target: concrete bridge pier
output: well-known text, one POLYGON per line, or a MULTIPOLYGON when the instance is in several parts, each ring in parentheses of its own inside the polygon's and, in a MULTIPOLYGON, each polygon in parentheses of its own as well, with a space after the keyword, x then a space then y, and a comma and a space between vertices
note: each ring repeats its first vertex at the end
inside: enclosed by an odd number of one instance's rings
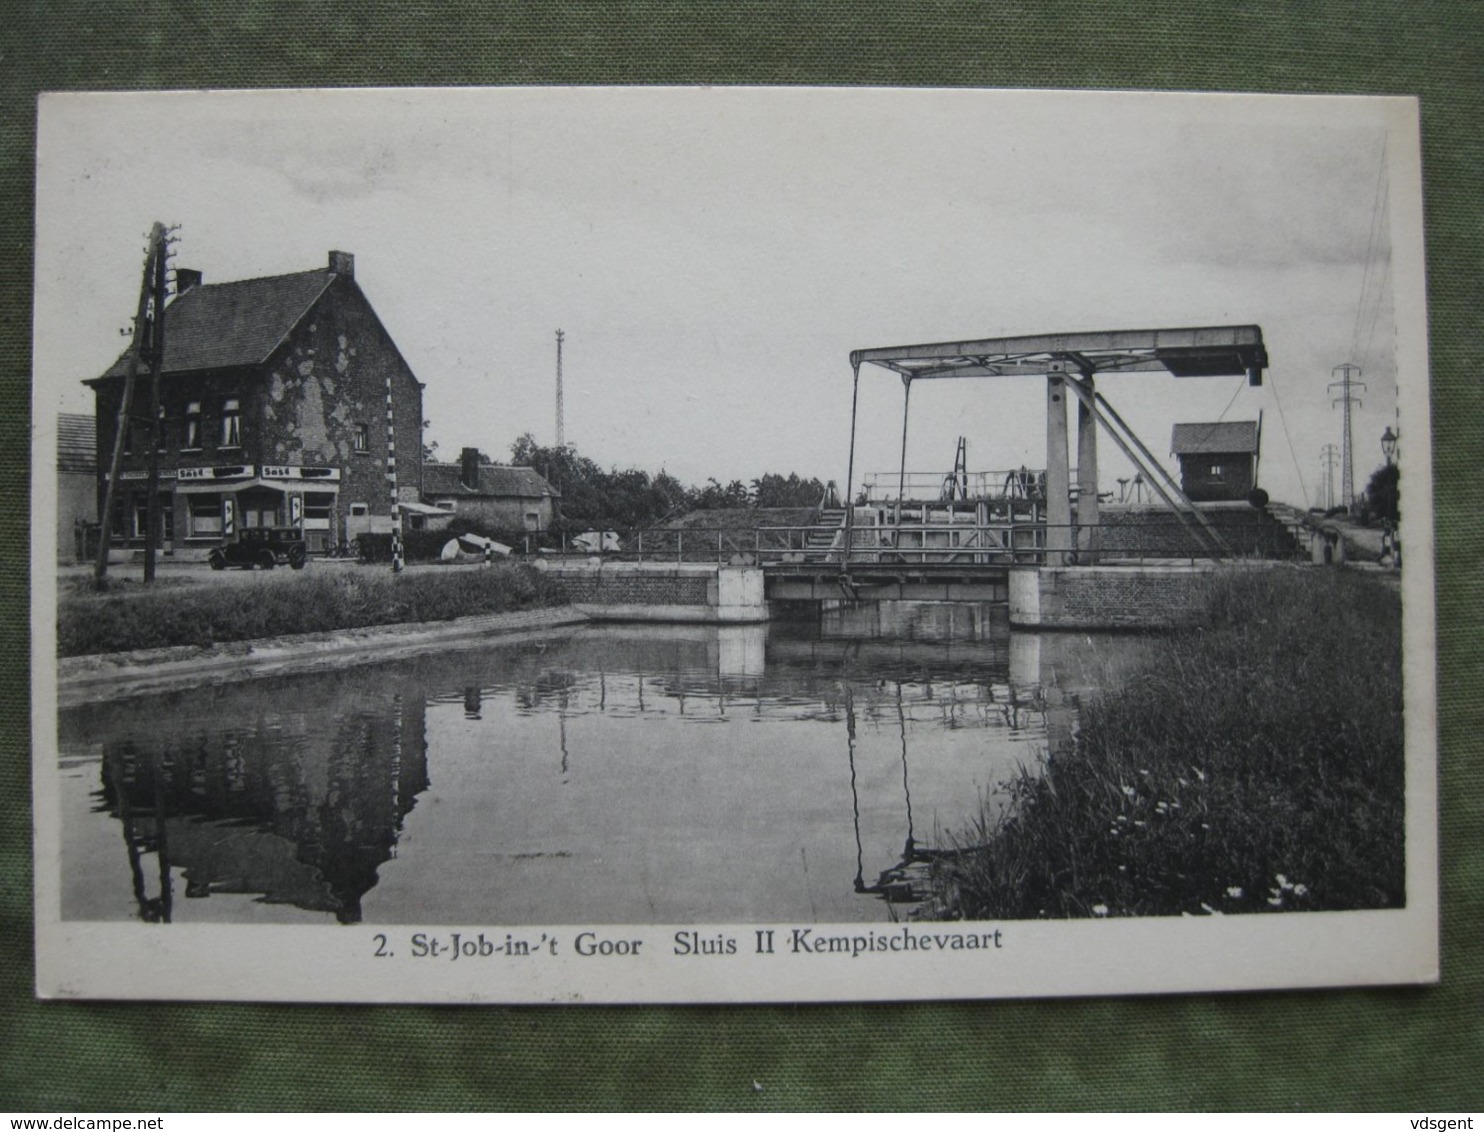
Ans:
POLYGON ((763 570, 755 566, 734 566, 710 563, 613 562, 595 558, 579 560, 542 560, 536 566, 554 581, 577 609, 594 620, 749 624, 769 620, 763 570))

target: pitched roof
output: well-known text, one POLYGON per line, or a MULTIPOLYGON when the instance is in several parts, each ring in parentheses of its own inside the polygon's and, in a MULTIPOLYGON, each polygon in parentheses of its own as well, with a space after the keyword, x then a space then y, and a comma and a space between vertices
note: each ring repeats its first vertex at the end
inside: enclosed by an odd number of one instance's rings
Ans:
POLYGON ((57 467, 59 472, 76 472, 94 474, 97 469, 96 440, 96 421, 94 415, 61 413, 58 416, 57 467))
POLYGON ((544 496, 560 497, 560 493, 533 468, 502 465, 480 465, 478 469, 478 490, 473 490, 463 483, 461 465, 452 463, 425 463, 423 467, 423 494, 428 497, 504 497, 537 498, 544 496))
POLYGON ((1258 436, 1256 420, 1207 423, 1178 423, 1174 425, 1170 450, 1177 455, 1244 453, 1256 453, 1258 436))
MULTIPOLYGON (((298 273, 192 287, 166 306, 164 373, 178 373, 263 363, 337 276, 324 268, 298 273)), ((127 374, 129 354, 128 350, 102 375, 106 378, 127 374)))

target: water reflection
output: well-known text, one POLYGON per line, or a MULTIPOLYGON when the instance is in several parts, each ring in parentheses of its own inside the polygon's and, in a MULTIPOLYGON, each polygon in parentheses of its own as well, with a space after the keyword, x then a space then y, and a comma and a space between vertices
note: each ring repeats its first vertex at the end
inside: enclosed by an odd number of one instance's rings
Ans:
POLYGON ((64 726, 64 749, 103 733, 92 811, 116 819, 124 841, 137 915, 147 921, 172 921, 181 909, 176 899, 179 879, 187 902, 232 895, 251 895, 263 903, 326 913, 345 924, 362 920, 361 899, 377 882, 378 869, 394 855, 405 817, 429 783, 422 688, 395 681, 380 698, 317 681, 313 686, 281 685, 270 705, 253 703, 238 690, 192 693, 210 700, 205 705, 182 696, 116 707, 99 720, 97 710, 64 726))
POLYGON ((1085 651, 1050 639, 1031 648, 990 608, 881 605, 763 626, 610 626, 308 677, 278 679, 70 710, 61 715, 65 812, 63 910, 68 919, 326 919, 388 923, 738 922, 883 919, 891 906, 921 900, 931 859, 960 848, 954 841, 1020 764, 1035 765, 1051 735, 1072 728, 1076 680, 1065 661, 1085 651))

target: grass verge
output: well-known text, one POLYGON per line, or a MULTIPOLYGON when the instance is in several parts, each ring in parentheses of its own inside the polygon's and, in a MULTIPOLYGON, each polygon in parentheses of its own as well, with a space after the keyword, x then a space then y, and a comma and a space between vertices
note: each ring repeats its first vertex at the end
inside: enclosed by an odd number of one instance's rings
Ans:
POLYGON ((60 596, 58 614, 58 654, 71 656, 184 645, 200 646, 299 633, 348 629, 408 622, 427 622, 566 604, 555 584, 529 566, 510 563, 479 569, 441 572, 420 570, 395 576, 386 571, 348 567, 322 572, 310 571, 285 583, 279 578, 241 585, 178 585, 155 589, 91 594, 80 589, 60 596))
POLYGON ((966 850, 937 864, 929 916, 970 919, 1189 914, 1383 908, 1404 905, 1404 768, 1401 690, 1401 615, 1399 595, 1370 579, 1342 572, 1286 568, 1232 573, 1213 581, 1203 627, 1167 637, 1145 667, 1116 691, 1100 693, 1081 705, 1077 732, 1068 747, 1008 784, 1011 802, 997 821, 985 817, 959 837, 966 850))

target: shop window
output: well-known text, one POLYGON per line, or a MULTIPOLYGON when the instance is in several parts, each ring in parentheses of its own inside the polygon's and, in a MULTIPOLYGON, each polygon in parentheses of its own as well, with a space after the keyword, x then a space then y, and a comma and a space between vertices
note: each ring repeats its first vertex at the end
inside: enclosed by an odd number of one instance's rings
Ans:
POLYGON ((235 448, 241 446, 241 421, 240 400, 236 398, 225 398, 223 402, 222 413, 220 446, 224 448, 235 448))
POLYGON ((188 529, 188 537, 219 537, 223 530, 222 498, 217 494, 191 495, 187 513, 188 529))
POLYGON ((183 450, 198 450, 202 447, 201 414, 201 401, 193 401, 187 403, 185 414, 185 428, 183 450))

